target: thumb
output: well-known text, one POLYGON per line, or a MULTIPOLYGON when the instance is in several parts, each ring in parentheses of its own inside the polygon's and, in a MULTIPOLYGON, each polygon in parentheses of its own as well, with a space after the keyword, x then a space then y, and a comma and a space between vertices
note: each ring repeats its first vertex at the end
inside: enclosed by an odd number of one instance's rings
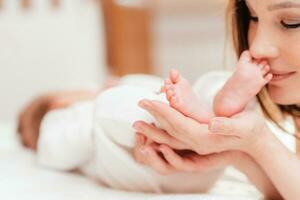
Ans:
POLYGON ((209 124, 209 131, 211 131, 213 133, 224 135, 237 135, 239 127, 239 123, 238 123, 237 119, 228 118, 222 117, 216 117, 212 119, 209 124))

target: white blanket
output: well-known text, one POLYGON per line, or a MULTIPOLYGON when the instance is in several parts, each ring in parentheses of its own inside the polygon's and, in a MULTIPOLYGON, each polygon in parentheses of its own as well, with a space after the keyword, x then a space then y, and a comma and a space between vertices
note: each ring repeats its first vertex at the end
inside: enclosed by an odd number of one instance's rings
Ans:
POLYGON ((236 200, 259 199, 259 196, 253 187, 248 184, 236 171, 229 171, 214 189, 209 194, 189 195, 156 195, 141 193, 134 193, 124 192, 106 188, 87 178, 77 173, 68 173, 44 169, 39 167, 36 163, 35 154, 21 147, 17 139, 13 126, 6 123, 0 123, 1 142, 0 147, 0 198, 7 200, 16 200, 20 199, 25 200, 85 200, 159 200, 192 200, 221 199, 236 200))
POLYGON ((234 169, 230 168, 226 170, 224 175, 212 190, 208 194, 188 195, 155 195, 140 193, 123 192, 107 188, 75 172, 71 173, 55 171, 39 167, 36 162, 36 158, 34 153, 22 147, 19 142, 13 125, 8 123, 0 123, 0 198, 7 200, 60 200, 149 200, 236 200, 245 200, 262 199, 261 196, 253 186, 248 183, 244 176, 234 169))

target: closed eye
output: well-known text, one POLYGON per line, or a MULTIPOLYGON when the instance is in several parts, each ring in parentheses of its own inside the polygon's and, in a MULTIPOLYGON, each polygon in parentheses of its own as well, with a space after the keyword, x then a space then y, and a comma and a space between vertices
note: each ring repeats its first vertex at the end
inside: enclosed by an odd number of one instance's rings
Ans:
POLYGON ((300 27, 300 22, 298 23, 299 22, 295 23, 297 22, 293 23, 288 23, 283 20, 280 22, 283 27, 287 29, 296 29, 300 27))

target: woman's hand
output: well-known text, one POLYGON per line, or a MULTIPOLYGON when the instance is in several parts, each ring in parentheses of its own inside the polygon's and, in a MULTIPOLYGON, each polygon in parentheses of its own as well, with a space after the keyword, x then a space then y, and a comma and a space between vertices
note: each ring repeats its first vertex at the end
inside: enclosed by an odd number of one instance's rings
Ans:
POLYGON ((134 150, 134 154, 136 161, 140 163, 148 166, 152 168, 160 174, 165 175, 172 174, 178 172, 196 172, 205 173, 214 172, 222 169, 227 166, 233 157, 234 156, 233 152, 226 152, 218 153, 207 155, 200 155, 195 152, 189 151, 175 151, 167 145, 162 145, 155 143, 147 143, 147 138, 143 135, 137 132, 136 139, 136 144, 134 150))
POLYGON ((158 122, 164 129, 164 131, 144 122, 136 122, 133 127, 139 132, 156 142, 162 144, 166 144, 172 148, 177 149, 186 149, 191 150, 203 155, 225 151, 232 150, 252 151, 256 149, 257 144, 261 141, 258 137, 262 137, 265 133, 269 133, 265 124, 264 118, 259 114, 255 112, 244 112, 237 115, 232 118, 216 118, 211 121, 210 125, 200 123, 183 115, 179 112, 168 105, 157 101, 152 101, 144 100, 140 102, 140 106, 148 111, 152 115, 153 115, 158 122))
POLYGON ((18 128, 18 132, 20 136, 22 142, 25 146, 34 150, 36 149, 37 142, 39 134, 39 130, 42 119, 46 113, 52 110, 66 107, 73 103, 77 101, 90 99, 95 97, 97 93, 90 91, 65 91, 63 92, 59 92, 46 94, 36 98, 28 104, 20 114, 19 117, 18 128))
POLYGON ((160 145, 156 143, 149 143, 147 138, 140 133, 137 133, 136 138, 136 144, 134 150, 134 155, 137 162, 148 166, 162 175, 166 175, 183 172, 193 172, 205 174, 209 176, 211 173, 220 172, 227 166, 231 165, 246 175, 248 178, 266 198, 275 199, 283 199, 279 193, 268 176, 258 163, 251 157, 247 154, 240 151, 226 151, 224 152, 206 155, 200 155, 194 152, 179 151, 175 151, 166 145, 160 145))
POLYGON ((186 117, 182 114, 168 105, 157 101, 152 101, 144 100, 140 102, 140 106, 148 111, 152 115, 154 116, 159 125, 166 131, 162 131, 158 128, 150 124, 140 121, 136 122, 133 126, 138 132, 143 134, 152 140, 160 144, 165 144, 169 146, 174 149, 184 149, 194 151, 199 154, 204 155, 226 151, 225 141, 227 141, 228 136, 226 136, 215 134, 211 134, 208 129, 208 124, 202 124, 190 118, 186 117))
POLYGON ((262 114, 252 111, 245 111, 236 115, 231 118, 221 117, 216 117, 212 119, 209 125, 209 131, 213 134, 227 136, 228 140, 232 140, 232 148, 243 151, 250 154, 250 155, 254 153, 253 151, 259 151, 261 146, 265 143, 269 134, 272 134, 266 124, 265 119, 262 114))

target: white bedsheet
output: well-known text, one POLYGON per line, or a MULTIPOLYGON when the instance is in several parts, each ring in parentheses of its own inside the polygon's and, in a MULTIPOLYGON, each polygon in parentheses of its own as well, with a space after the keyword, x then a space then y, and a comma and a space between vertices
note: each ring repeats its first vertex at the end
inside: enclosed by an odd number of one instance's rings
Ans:
POLYGON ((12 123, 0 123, 0 199, 11 200, 18 200, 16 199, 29 200, 41 199, 46 200, 57 200, 61 199, 66 200, 102 200, 106 199, 111 200, 167 200, 182 200, 231 199, 259 199, 260 196, 256 189, 247 182, 243 176, 233 169, 228 169, 223 177, 217 184, 209 194, 179 195, 157 195, 149 194, 124 192, 106 188, 85 177, 75 173, 68 173, 55 171, 42 168, 36 165, 34 153, 24 148, 20 145, 12 123))

